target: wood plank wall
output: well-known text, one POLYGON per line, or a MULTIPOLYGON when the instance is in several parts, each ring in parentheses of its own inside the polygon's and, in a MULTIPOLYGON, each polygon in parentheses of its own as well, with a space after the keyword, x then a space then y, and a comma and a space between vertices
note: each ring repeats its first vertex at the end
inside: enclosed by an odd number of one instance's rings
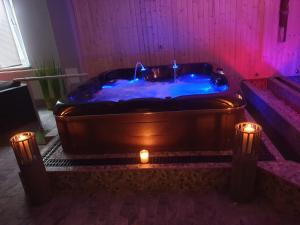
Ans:
POLYGON ((240 75, 244 78, 254 78, 272 75, 276 73, 281 73, 285 75, 293 75, 300 66, 300 23, 299 18, 300 0, 290 0, 290 6, 287 42, 279 43, 277 39, 280 0, 84 0, 72 0, 80 46, 82 63, 87 71, 92 74, 96 74, 102 71, 116 68, 129 67, 134 67, 136 61, 141 61, 147 65, 171 64, 172 60, 176 59, 178 63, 199 62, 205 61, 224 68, 226 72, 240 75))

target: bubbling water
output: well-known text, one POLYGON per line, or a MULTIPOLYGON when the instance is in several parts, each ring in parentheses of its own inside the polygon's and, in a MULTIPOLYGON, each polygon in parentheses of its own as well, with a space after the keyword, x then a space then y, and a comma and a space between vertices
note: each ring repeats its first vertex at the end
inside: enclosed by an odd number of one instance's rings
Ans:
POLYGON ((102 86, 102 89, 97 92, 89 102, 106 101, 116 101, 133 99, 140 98, 164 98, 169 97, 173 98, 175 97, 187 95, 202 94, 209 94, 221 92, 228 90, 228 85, 218 86, 214 85, 211 81, 211 77, 206 75, 192 74, 184 75, 177 78, 176 82, 171 81, 169 82, 151 82, 140 79, 130 80, 116 80, 115 82, 107 84, 102 86))

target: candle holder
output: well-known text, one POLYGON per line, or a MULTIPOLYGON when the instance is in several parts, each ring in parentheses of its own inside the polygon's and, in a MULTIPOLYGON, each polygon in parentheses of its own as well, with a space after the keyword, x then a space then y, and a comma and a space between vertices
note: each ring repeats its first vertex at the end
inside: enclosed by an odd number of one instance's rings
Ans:
POLYGON ((33 205, 38 205, 43 203, 49 200, 51 196, 51 193, 49 181, 38 146, 36 140, 34 132, 23 132, 18 134, 17 134, 10 138, 11 145, 13 149, 14 153, 20 169, 19 175, 25 192, 26 196, 33 205))
POLYGON ((141 150, 140 153, 140 160, 142 164, 145 164, 149 162, 149 151, 144 149, 145 150, 141 150))
POLYGON ((243 122, 235 125, 235 145, 233 151, 232 163, 231 184, 231 195, 233 199, 238 202, 248 202, 253 198, 254 192, 257 164, 257 160, 260 148, 261 136, 262 127, 255 123, 247 122, 243 122))
POLYGON ((35 140, 35 136, 34 133, 30 132, 24 132, 14 136, 10 139, 11 145, 14 151, 16 159, 20 165, 28 165, 32 162, 34 153, 38 148, 35 140))

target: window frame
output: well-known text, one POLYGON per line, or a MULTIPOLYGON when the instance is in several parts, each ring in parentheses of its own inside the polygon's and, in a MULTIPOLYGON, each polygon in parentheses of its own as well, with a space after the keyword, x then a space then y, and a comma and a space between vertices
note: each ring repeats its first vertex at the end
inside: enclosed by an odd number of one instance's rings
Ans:
POLYGON ((21 70, 24 69, 31 68, 31 67, 26 50, 19 26, 15 12, 12 0, 1 0, 3 1, 7 17, 8 17, 9 24, 13 37, 15 43, 17 48, 19 59, 20 57, 21 65, 6 67, 0 68, 0 72, 3 71, 21 70))

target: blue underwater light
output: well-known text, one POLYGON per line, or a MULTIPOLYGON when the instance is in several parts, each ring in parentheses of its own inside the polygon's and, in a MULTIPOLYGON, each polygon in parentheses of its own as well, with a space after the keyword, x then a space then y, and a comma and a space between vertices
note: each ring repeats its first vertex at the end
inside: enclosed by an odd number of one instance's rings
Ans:
POLYGON ((103 85, 102 88, 105 89, 109 88, 113 88, 113 86, 109 85, 103 85))
POLYGON ((139 81, 139 78, 137 78, 135 79, 129 80, 128 83, 132 83, 130 84, 135 83, 139 81))
POLYGON ((138 78, 130 80, 123 80, 125 79, 116 80, 112 83, 108 83, 102 86, 101 90, 96 93, 90 101, 114 101, 127 100, 139 98, 164 98, 169 97, 173 98, 181 96, 191 95, 206 94, 212 94, 222 92, 228 90, 228 84, 220 85, 215 85, 211 80, 211 76, 209 75, 191 73, 178 76, 175 82, 171 79, 170 81, 156 82, 150 82, 144 79, 140 79, 138 78))

